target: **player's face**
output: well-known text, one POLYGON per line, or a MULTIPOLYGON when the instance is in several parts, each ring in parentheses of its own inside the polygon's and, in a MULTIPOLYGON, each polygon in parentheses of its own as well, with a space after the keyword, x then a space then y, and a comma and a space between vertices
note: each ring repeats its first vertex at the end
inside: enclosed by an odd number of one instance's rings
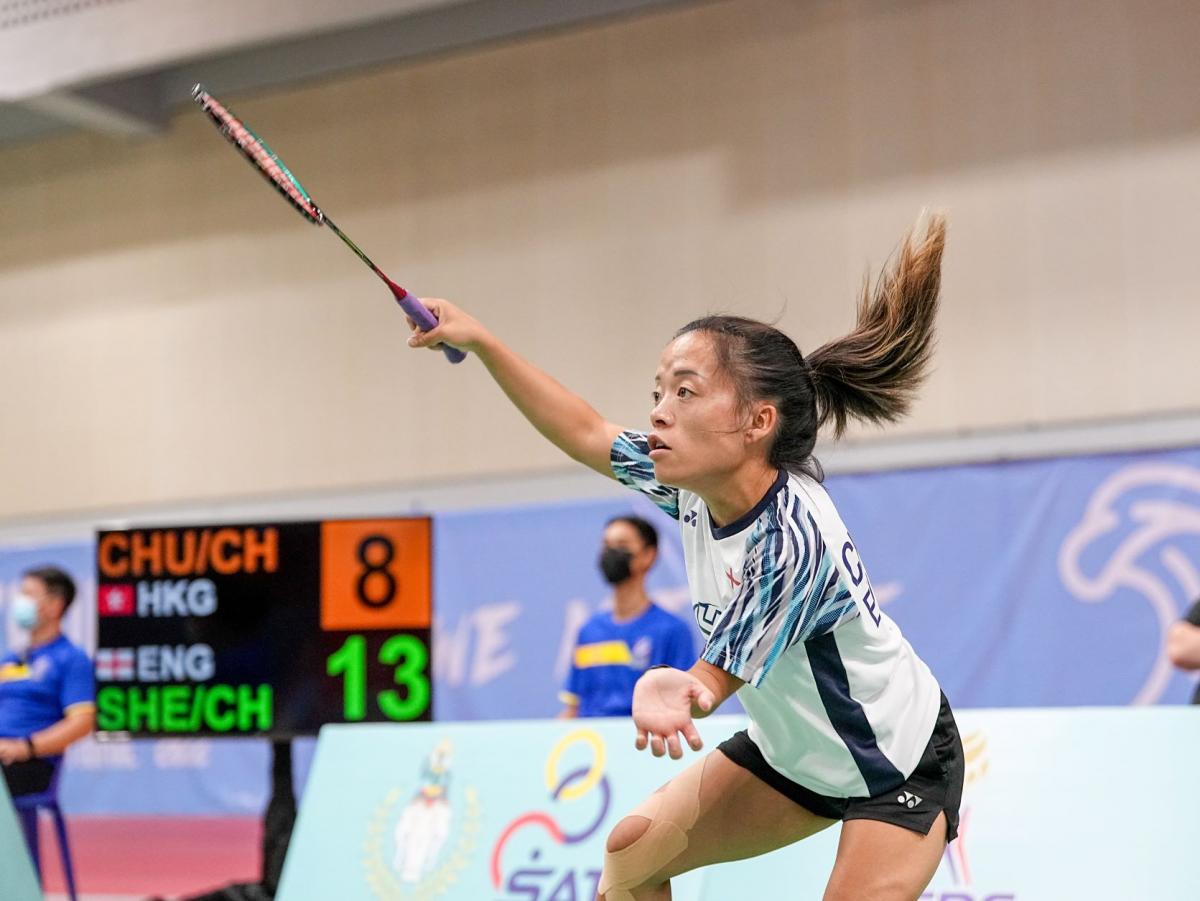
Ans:
POLYGON ((748 461, 748 452, 743 426, 744 415, 731 379, 721 370, 709 334, 697 331, 684 334, 669 344, 662 353, 656 376, 653 396, 655 404, 651 413, 650 456, 654 463, 656 478, 662 483, 704 494, 706 489, 718 484, 748 461))

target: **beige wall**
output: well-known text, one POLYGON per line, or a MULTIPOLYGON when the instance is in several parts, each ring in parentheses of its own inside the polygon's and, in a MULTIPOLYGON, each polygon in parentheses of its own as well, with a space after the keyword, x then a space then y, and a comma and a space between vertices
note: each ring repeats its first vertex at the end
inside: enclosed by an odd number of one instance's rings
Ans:
MULTIPOLYGON (((1196 409, 1200 375, 1195 263, 1200 223, 1200 8, 1188 0, 841 2, 729 0, 458 55, 266 96, 225 99, 267 138, 336 220, 403 285, 459 300, 614 420, 642 424, 659 348, 677 325, 712 308, 775 318, 808 349, 847 328, 864 266, 880 264, 923 205, 946 210, 952 219, 937 370, 905 430, 936 433, 1196 409)), ((432 354, 411 352, 389 295, 335 238, 304 224, 222 143, 199 111, 187 109, 165 137, 133 144, 81 135, 0 150, 0 520, 136 504, 407 483, 421 470, 438 477, 555 470, 564 460, 516 419, 475 360, 454 369, 432 354)))

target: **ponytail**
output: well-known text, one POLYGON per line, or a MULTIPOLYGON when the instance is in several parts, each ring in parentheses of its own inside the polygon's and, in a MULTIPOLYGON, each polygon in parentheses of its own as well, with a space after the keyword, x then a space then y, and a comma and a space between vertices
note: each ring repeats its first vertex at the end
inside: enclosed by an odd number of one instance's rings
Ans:
POLYGON ((934 324, 940 287, 940 266, 947 226, 942 216, 932 216, 918 242, 915 229, 905 236, 893 265, 881 274, 873 293, 866 282, 858 306, 856 326, 849 335, 827 343, 805 358, 791 338, 773 326, 743 317, 711 314, 682 327, 675 337, 698 330, 710 335, 719 367, 731 377, 744 409, 755 401, 769 401, 776 406, 780 418, 769 453, 769 463, 777 468, 804 473, 819 481, 824 474, 813 453, 819 427, 832 423, 834 436, 840 438, 851 418, 874 423, 894 422, 907 412, 916 389, 923 382, 934 343, 934 324))
POLYGON ((807 357, 816 400, 818 427, 832 423, 835 437, 842 436, 850 418, 878 424, 895 421, 907 413, 916 390, 925 377, 934 344, 934 321, 938 306, 941 261, 947 224, 942 216, 932 216, 918 241, 915 229, 905 236, 894 264, 882 273, 872 293, 866 282, 858 306, 856 327, 848 335, 825 344, 807 357))

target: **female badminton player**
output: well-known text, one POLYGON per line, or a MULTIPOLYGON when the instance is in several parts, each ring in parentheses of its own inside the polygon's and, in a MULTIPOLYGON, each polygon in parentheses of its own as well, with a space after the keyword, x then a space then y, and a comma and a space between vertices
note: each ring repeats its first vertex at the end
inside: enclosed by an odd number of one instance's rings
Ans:
POLYGON ((576 460, 645 494, 680 523, 694 614, 707 641, 701 657, 690 669, 653 668, 636 685, 632 708, 638 747, 679 758, 684 740, 695 751, 702 747, 692 719, 706 715, 736 690, 751 723, 661 788, 616 825, 608 837, 600 890, 601 901, 670 899, 670 878, 708 864, 755 856, 803 839, 840 820, 844 822, 825 901, 909 901, 921 895, 956 832, 965 761, 954 718, 934 676, 880 607, 857 549, 825 489, 813 446, 823 424, 840 434, 851 418, 873 423, 893 422, 906 412, 931 355, 946 223, 935 217, 905 238, 892 265, 863 293, 854 331, 804 356, 792 339, 770 325, 737 316, 711 315, 683 326, 663 351, 656 370, 649 432, 621 429, 498 340, 475 319, 445 300, 424 301, 440 323, 428 332, 415 327, 409 345, 434 349, 443 343, 477 355, 509 398, 539 432, 576 460))

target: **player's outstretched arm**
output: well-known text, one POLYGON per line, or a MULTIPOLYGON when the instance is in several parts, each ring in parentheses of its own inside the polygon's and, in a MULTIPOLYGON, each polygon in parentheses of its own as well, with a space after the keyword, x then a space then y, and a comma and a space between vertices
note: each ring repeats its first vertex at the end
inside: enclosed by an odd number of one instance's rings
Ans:
POLYGON ((408 343, 414 347, 435 348, 444 343, 478 356, 494 379, 516 407, 541 434, 575 460, 611 478, 610 454, 612 445, 621 428, 607 421, 584 400, 567 389, 547 374, 515 353, 486 329, 480 322, 448 301, 422 298, 422 302, 439 320, 438 327, 426 333, 415 326, 408 343))

